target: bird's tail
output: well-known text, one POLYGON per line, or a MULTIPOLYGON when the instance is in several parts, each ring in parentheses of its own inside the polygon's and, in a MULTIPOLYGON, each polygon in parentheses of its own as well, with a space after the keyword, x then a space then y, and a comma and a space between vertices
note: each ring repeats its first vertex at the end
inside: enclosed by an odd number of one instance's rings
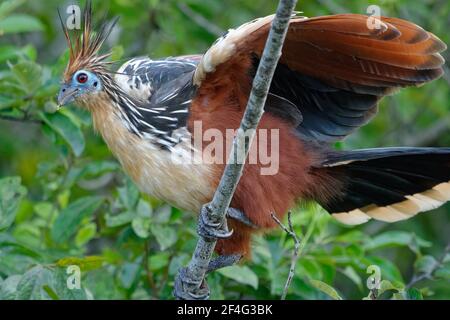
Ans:
POLYGON ((342 187, 336 196, 320 204, 338 220, 346 224, 361 224, 372 218, 378 220, 389 222, 393 222, 410 218, 418 213, 437 208, 450 200, 450 148, 377 148, 333 153, 328 155, 319 170, 326 170, 328 175, 342 182, 342 187))

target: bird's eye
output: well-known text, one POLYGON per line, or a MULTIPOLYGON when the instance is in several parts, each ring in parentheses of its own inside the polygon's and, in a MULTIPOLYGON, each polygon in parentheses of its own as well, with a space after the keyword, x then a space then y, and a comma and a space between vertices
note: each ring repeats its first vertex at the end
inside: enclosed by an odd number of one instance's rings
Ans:
POLYGON ((88 75, 85 73, 79 73, 81 74, 77 75, 77 81, 80 83, 86 83, 88 79, 88 75))

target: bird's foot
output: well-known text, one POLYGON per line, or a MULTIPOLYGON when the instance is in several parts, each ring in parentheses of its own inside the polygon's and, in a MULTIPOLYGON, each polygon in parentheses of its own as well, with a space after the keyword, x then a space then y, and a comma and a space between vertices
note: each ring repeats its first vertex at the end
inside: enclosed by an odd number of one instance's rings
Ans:
POLYGON ((238 209, 232 208, 230 207, 227 211, 227 217, 228 217, 240 222, 249 227, 256 229, 258 228, 245 214, 245 213, 238 209))
POLYGON ((224 239, 228 238, 233 234, 233 230, 229 231, 227 224, 227 220, 223 218, 223 221, 214 221, 209 218, 208 211, 208 206, 203 206, 200 213, 198 229, 198 234, 206 238, 215 239, 224 239))
MULTIPOLYGON (((200 283, 192 279, 187 271, 187 268, 181 268, 179 273, 175 281, 174 289, 173 294, 177 300, 208 300, 210 295, 210 291, 205 278, 200 283)), ((219 269, 226 267, 231 266, 237 263, 243 256, 239 254, 233 254, 231 255, 225 255, 219 256, 210 261, 206 273, 210 273, 219 269)))
POLYGON ((200 283, 192 279, 187 271, 187 268, 181 268, 177 277, 175 281, 173 294, 177 300, 208 300, 210 295, 210 290, 204 278, 200 283))

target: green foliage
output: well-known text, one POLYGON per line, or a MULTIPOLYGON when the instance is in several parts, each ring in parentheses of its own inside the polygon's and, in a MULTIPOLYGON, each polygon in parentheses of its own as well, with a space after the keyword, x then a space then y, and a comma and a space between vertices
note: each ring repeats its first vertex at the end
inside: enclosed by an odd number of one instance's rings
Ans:
POLYGON ((19 177, 12 177, 10 178, 6 178, 0 179, 0 192, 1 196, 0 201, 0 231, 5 229, 9 227, 13 222, 16 214, 17 208, 21 199, 26 193, 26 188, 21 185, 19 177))
MULTIPOLYGON (((56 7, 65 5, 59 1, 7 0, 0 5, 0 299, 170 299, 176 272, 189 260, 196 243, 196 220, 194 216, 140 193, 125 175, 100 138, 93 133, 89 114, 70 105, 57 112, 55 98, 67 59, 67 50, 57 18, 56 7), (70 290, 66 282, 73 273, 66 273, 71 266, 80 267, 82 288, 70 290)), ((317 206, 307 205, 294 210, 293 223, 303 244, 287 299, 406 299, 449 298, 450 253, 443 251, 448 241, 449 206, 394 225, 373 222, 353 228, 342 226, 317 206), (376 292, 367 288, 367 267, 377 265, 381 270, 381 283, 376 292)), ((108 6, 110 15, 121 15, 119 32, 111 37, 114 61, 145 54, 156 57, 202 52, 215 40, 217 32, 273 12, 277 1, 230 0, 226 1, 177 0, 94 1, 95 18, 100 19, 108 6), (210 28, 199 24, 180 4, 185 4, 216 27, 210 28)), ((383 101, 378 116, 373 122, 339 145, 340 149, 421 143, 439 146, 450 146, 448 130, 432 136, 438 122, 448 119, 450 92, 448 77, 421 88, 411 88, 383 101)), ((287 277, 294 246, 293 239, 279 229, 264 236, 256 236, 253 242, 253 257, 243 265, 226 268, 207 276, 213 297, 217 299, 230 298, 277 299, 281 296, 287 277)), ((407 0, 394 1, 377 1, 385 14, 407 18, 432 31, 449 44, 448 26, 449 2, 440 0, 417 3, 412 8, 407 0)), ((368 3, 361 1, 311 1, 299 3, 298 9, 311 16, 341 11, 364 13, 368 3)))

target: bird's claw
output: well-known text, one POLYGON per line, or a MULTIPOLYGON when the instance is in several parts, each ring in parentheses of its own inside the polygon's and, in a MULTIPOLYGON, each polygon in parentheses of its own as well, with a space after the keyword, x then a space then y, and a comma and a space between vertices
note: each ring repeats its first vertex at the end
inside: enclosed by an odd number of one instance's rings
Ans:
POLYGON ((198 230, 198 234, 206 238, 215 239, 224 239, 228 238, 233 234, 233 230, 228 229, 226 218, 221 222, 212 221, 209 219, 207 210, 208 210, 207 206, 204 206, 201 211, 199 221, 198 230))
MULTIPOLYGON (((173 294, 177 300, 208 300, 210 296, 210 292, 209 288, 205 279, 200 282, 196 281, 192 279, 187 271, 187 268, 181 268, 177 277, 175 281, 173 294)), ((239 254, 234 254, 232 255, 225 255, 219 256, 210 261, 206 273, 209 273, 225 267, 231 266, 237 263, 243 256, 239 254)))
POLYGON ((203 279, 201 283, 193 280, 189 275, 186 268, 181 268, 177 277, 175 281, 173 294, 177 300, 208 300, 210 295, 210 291, 206 281, 203 279))
POLYGON ((228 217, 240 222, 249 227, 256 229, 258 228, 245 214, 245 213, 238 209, 233 208, 229 207, 227 211, 227 217, 228 217))

